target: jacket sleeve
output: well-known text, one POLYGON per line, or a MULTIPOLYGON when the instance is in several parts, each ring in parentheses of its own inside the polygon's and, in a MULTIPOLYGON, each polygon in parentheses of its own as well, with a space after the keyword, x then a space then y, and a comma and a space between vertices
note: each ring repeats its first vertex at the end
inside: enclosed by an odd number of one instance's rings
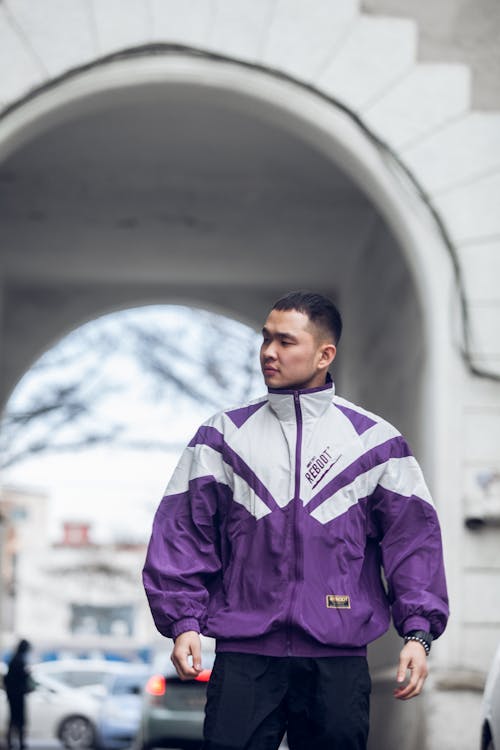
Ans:
MULTIPOLYGON (((143 571, 143 582, 156 627, 166 637, 174 638, 188 630, 200 631, 206 612, 210 579, 218 574, 221 568, 215 523, 217 509, 218 483, 214 475, 214 466, 209 470, 203 460, 204 446, 191 444, 183 453, 156 513, 143 571)), ((222 462, 219 455, 211 451, 211 464, 219 463, 222 471, 222 462)))
POLYGON ((404 438, 400 436, 392 442, 389 459, 383 464, 383 470, 371 499, 371 514, 370 521, 374 535, 378 537, 382 555, 382 559, 394 624, 398 633, 402 636, 412 630, 425 630, 438 638, 445 629, 449 612, 440 527, 435 508, 421 471, 404 438))

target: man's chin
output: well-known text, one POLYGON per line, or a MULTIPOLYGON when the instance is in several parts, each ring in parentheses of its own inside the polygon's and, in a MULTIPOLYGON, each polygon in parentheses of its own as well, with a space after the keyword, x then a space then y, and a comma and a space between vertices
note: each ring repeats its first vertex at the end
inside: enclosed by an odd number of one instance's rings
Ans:
POLYGON ((279 389, 288 389, 292 386, 281 377, 279 373, 274 375, 265 375, 264 377, 265 383, 268 388, 279 389))
POLYGON ((281 379, 278 373, 270 373, 272 374, 263 373, 264 380, 267 387, 274 388, 278 388, 285 387, 281 383, 281 379))

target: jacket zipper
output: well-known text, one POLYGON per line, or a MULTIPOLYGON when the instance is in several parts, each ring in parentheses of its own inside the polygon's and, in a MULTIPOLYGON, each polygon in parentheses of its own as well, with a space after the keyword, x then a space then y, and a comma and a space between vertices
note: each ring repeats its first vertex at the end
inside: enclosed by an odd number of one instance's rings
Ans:
POLYGON ((302 431, 303 427, 299 393, 294 391, 294 403, 296 422, 296 439, 295 462, 295 482, 291 513, 292 533, 295 563, 294 568, 293 586, 288 618, 288 626, 287 649, 288 655, 291 655, 291 633, 292 617, 295 600, 295 593, 298 583, 301 570, 301 544, 300 537, 298 533, 297 522, 298 503, 300 499, 300 483, 301 463, 302 441, 302 431))
POLYGON ((300 477, 301 459, 302 437, 302 416, 300 402, 300 397, 298 392, 294 392, 294 403, 297 429, 296 440, 295 465, 295 483, 294 500, 298 500, 300 497, 300 477))

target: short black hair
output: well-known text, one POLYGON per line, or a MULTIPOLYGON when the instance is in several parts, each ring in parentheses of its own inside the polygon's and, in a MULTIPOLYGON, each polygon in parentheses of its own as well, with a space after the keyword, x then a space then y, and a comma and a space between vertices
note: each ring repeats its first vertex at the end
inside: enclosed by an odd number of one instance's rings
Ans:
POLYGON ((290 310, 296 310, 307 315, 310 320, 317 326, 332 335, 335 345, 340 341, 343 326, 341 314, 335 304, 330 299, 323 295, 303 290, 299 290, 290 292, 275 302, 272 309, 281 311, 290 310))

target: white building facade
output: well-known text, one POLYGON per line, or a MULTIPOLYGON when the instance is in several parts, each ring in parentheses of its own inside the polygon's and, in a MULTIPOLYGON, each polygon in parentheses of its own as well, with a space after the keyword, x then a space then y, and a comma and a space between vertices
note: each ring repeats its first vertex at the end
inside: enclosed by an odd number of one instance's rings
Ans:
POLYGON ((32 645, 35 661, 71 655, 111 655, 115 658, 134 659, 148 655, 162 640, 154 628, 142 585, 141 572, 146 550, 146 544, 119 542, 97 544, 92 541, 89 523, 65 522, 59 542, 50 543, 47 523, 48 497, 40 493, 11 487, 2 489, 0 504, 3 520, 3 554, 2 567, 3 579, 1 609, 3 621, 1 646, 4 656, 10 652, 21 637, 28 639, 32 645))
MULTIPOLYGON (((394 707, 395 722, 374 722, 372 747, 469 748, 476 743, 479 696, 475 674, 485 672, 500 636, 500 447, 500 112, 500 96, 486 82, 477 96, 467 54, 430 61, 419 56, 427 28, 414 3, 343 0, 44 0, 10 0, 0 3, 0 182, 2 335, 0 341, 3 400, 36 357, 75 326, 109 310, 154 302, 182 302, 218 310, 259 326, 263 313, 276 296, 291 288, 312 287, 335 295, 345 316, 346 331, 336 376, 341 394, 387 416, 409 436, 429 480, 443 525, 452 612, 448 631, 432 652, 433 679, 418 708, 394 707), (450 723, 448 711, 462 705, 467 707, 450 723)), ((498 17, 487 18, 488 3, 460 2, 464 20, 454 18, 459 33, 475 10, 484 21, 482 49, 492 48, 498 17)), ((373 664, 383 677, 398 648, 391 640, 373 650, 373 664)), ((474 76, 493 62, 474 57, 474 76)))

